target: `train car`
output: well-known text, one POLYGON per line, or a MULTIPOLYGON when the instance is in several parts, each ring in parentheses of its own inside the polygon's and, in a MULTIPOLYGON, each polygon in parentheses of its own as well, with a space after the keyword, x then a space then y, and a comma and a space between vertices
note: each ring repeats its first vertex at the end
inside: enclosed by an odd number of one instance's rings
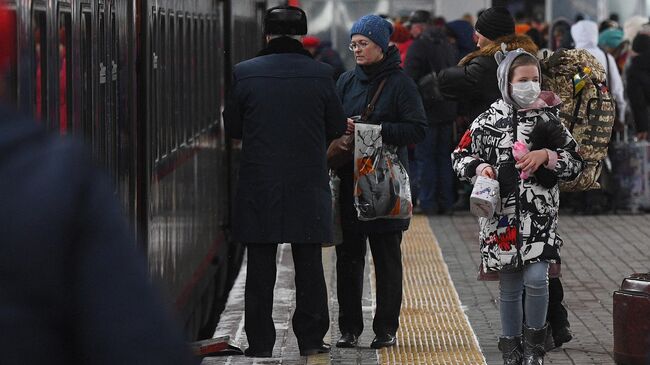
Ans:
POLYGON ((233 64, 254 56, 262 46, 262 21, 266 1, 246 0, 8 0, 8 4, 15 18, 17 58, 6 93, 21 111, 32 116, 54 133, 85 139, 96 162, 106 169, 114 184, 116 193, 147 255, 152 279, 161 284, 184 324, 189 338, 198 339, 211 336, 241 262, 244 249, 229 238, 231 192, 236 171, 237 147, 233 147, 224 132, 221 114, 224 98, 230 83, 230 71, 233 64))

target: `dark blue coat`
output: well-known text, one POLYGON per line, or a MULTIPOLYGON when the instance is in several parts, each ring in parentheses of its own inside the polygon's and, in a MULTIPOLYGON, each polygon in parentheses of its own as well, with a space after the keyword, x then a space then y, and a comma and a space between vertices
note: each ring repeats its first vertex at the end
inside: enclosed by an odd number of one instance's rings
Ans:
POLYGON ((327 141, 339 136, 344 132, 346 125, 340 102, 336 96, 331 67, 311 58, 298 41, 281 38, 272 40, 266 54, 236 65, 234 72, 234 89, 224 112, 226 128, 232 138, 242 138, 242 154, 234 206, 233 228, 234 238, 238 241, 248 243, 318 243, 331 242, 332 221, 331 196, 326 159, 327 141))
MULTIPOLYGON (((387 78, 385 86, 376 104, 375 109, 370 118, 371 122, 382 124, 382 139, 384 143, 399 146, 398 153, 403 166, 408 169, 408 160, 407 145, 416 143, 423 140, 428 123, 419 93, 413 80, 402 71, 399 66, 400 62, 399 52, 395 47, 391 46, 382 62, 365 70, 358 64, 355 69, 342 74, 337 83, 337 92, 342 101, 345 115, 349 117, 362 114, 382 79, 387 78)), ((340 194, 342 224, 344 228, 365 233, 372 233, 402 231, 408 229, 410 219, 381 219, 365 222, 359 221, 353 203, 353 164, 349 163, 336 171, 341 178, 341 189, 340 194)))
POLYGON ((87 157, 90 153, 72 142, 51 137, 28 120, 23 120, 3 109, 0 113, 0 268, 0 364, 183 364, 194 363, 179 332, 167 318, 161 302, 151 287, 143 257, 138 254, 107 179, 99 174, 87 157))

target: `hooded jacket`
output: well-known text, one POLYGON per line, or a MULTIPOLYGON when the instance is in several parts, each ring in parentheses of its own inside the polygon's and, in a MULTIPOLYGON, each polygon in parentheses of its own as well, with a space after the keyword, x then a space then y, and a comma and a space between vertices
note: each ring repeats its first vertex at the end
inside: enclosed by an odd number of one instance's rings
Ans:
MULTIPOLYGON (((364 67, 357 65, 355 69, 343 73, 337 83, 337 92, 343 105, 344 113, 346 117, 361 115, 370 101, 382 79, 388 79, 376 103, 374 112, 370 115, 370 121, 382 125, 381 135, 384 143, 398 146, 398 155, 403 166, 408 169, 408 160, 407 145, 417 143, 424 139, 426 129, 428 125, 426 115, 415 82, 398 67, 401 61, 398 49, 391 45, 382 61, 369 67, 364 67)), ((336 171, 341 179, 340 199, 341 217, 342 226, 347 229, 363 233, 372 233, 393 232, 406 230, 410 223, 410 219, 379 219, 371 221, 359 221, 353 203, 353 163, 351 162, 336 171)))
MULTIPOLYGON (((557 216, 559 208, 559 188, 557 184, 550 188, 543 187, 532 173, 526 180, 519 179, 519 171, 513 167, 515 163, 512 151, 514 140, 514 121, 515 109, 503 99, 499 99, 473 122, 452 155, 454 169, 461 180, 472 181, 483 163, 490 165, 496 170, 501 192, 500 210, 489 218, 479 218, 480 229, 479 234, 480 248, 483 267, 488 271, 498 271, 520 259, 525 264, 542 261, 560 262, 559 250, 563 242, 557 232, 557 216), (521 239, 521 245, 517 241, 517 231, 521 239), (518 204, 519 208, 518 217, 515 210, 518 204)), ((560 179, 571 180, 578 176, 582 168, 582 161, 577 151, 577 144, 566 128, 559 121, 559 96, 544 90, 531 108, 516 112, 517 133, 516 139, 531 148, 530 134, 538 123, 553 123, 562 131, 563 139, 561 147, 553 150, 556 161, 550 161, 548 167, 560 179)), ((506 71, 499 74, 503 94, 507 100, 511 100, 508 84, 511 63, 516 57, 507 57, 499 68, 506 71)))
POLYGON ((447 23, 447 28, 452 32, 456 39, 456 43, 458 50, 459 61, 468 54, 476 50, 477 47, 475 43, 473 38, 474 32, 472 25, 468 22, 464 20, 457 20, 447 23))
POLYGON ((624 89, 622 80, 617 65, 616 60, 602 49, 598 47, 598 26, 595 22, 587 20, 583 20, 578 22, 571 27, 571 35, 575 44, 575 48, 585 49, 590 53, 601 63, 607 74, 608 86, 612 94, 615 98, 617 107, 617 116, 622 123, 625 117, 626 103, 624 96, 624 89))
POLYGON ((447 99, 459 101, 461 105, 461 113, 466 116, 469 120, 473 120, 479 115, 488 109, 492 103, 501 97, 497 82, 496 72, 497 66, 494 56, 501 48, 501 43, 505 43, 509 51, 521 48, 530 53, 536 54, 538 48, 528 36, 514 34, 499 38, 494 42, 465 56, 457 66, 442 70, 439 74, 439 84, 442 95, 447 99))

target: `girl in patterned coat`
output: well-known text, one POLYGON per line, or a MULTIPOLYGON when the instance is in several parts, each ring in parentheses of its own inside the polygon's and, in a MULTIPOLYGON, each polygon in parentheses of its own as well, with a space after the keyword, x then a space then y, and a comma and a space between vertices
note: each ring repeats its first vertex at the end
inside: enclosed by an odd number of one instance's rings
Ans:
POLYGON ((499 210, 490 218, 479 218, 480 231, 479 235, 482 266, 485 271, 496 271, 500 273, 500 308, 502 335, 499 340, 499 348, 503 353, 504 364, 543 364, 548 298, 548 267, 550 262, 560 262, 559 250, 563 243, 557 232, 557 220, 559 205, 559 189, 556 179, 573 180, 582 170, 582 160, 577 152, 578 145, 565 127, 559 121, 559 97, 551 92, 540 91, 541 74, 537 59, 521 49, 505 53, 505 49, 495 56, 499 65, 497 72, 502 98, 493 103, 489 109, 474 120, 452 155, 454 169, 462 180, 473 181, 477 175, 499 180, 501 198, 499 210), (516 145, 527 150, 522 157, 515 160, 512 148, 516 145), (553 129, 543 146, 530 142, 542 140, 538 135, 553 129), (522 308, 522 295, 525 286, 525 306, 522 308))

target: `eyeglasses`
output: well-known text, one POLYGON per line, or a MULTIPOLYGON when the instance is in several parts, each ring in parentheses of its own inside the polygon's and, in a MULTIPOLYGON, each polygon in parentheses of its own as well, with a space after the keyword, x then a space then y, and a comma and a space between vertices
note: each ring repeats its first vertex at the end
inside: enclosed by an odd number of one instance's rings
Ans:
POLYGON ((371 44, 368 42, 362 41, 357 43, 353 42, 349 44, 348 49, 351 51, 355 51, 357 48, 362 50, 369 46, 371 44))

